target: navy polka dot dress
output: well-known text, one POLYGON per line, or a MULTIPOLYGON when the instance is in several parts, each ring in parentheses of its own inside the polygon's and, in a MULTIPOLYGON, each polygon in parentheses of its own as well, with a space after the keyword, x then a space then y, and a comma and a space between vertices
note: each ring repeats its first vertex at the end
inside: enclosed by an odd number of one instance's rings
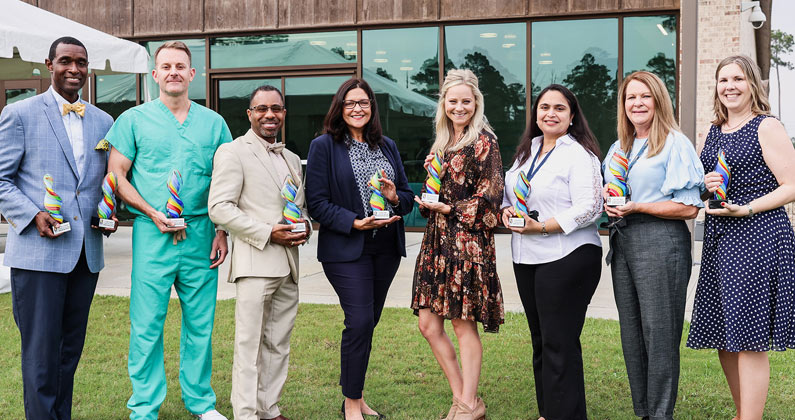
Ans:
MULTIPOLYGON (((784 207, 755 214, 751 217, 732 217, 706 216, 702 263, 696 293, 691 328, 686 346, 694 349, 711 348, 733 352, 744 351, 782 351, 795 346, 795 237, 784 207)), ((764 161, 758 137, 758 128, 765 116, 755 117, 742 128, 732 133, 722 133, 719 126, 712 126, 700 157, 705 170, 711 172, 715 166, 719 149, 723 149, 731 172, 728 197, 731 202, 743 205, 776 189, 779 183, 764 161)))

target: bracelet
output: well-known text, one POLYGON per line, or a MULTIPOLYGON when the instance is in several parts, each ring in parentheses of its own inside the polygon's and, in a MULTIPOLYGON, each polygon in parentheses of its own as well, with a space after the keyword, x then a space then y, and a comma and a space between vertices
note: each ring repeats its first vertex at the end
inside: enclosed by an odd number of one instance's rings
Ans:
POLYGON ((753 214, 753 209, 749 203, 747 206, 746 204, 747 210, 748 208, 748 213, 746 217, 751 217, 753 214))
POLYGON ((545 221, 544 221, 542 222, 541 223, 541 235, 545 237, 548 236, 549 236, 549 234, 546 229, 545 221))

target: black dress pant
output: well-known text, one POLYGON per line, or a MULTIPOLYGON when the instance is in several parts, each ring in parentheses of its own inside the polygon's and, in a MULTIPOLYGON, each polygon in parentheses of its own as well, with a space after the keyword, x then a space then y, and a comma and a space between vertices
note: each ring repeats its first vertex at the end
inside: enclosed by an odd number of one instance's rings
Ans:
POLYGON ((89 272, 84 249, 76 266, 71 273, 55 273, 12 268, 10 272, 13 306, 13 314, 21 336, 21 361, 25 412, 27 420, 70 420, 74 375, 83 349, 90 306, 95 292, 98 274, 89 272))
POLYGON ((378 254, 370 255, 366 254, 354 261, 335 263, 322 263, 324 272, 338 295, 345 316, 341 342, 341 368, 340 383, 343 395, 352 399, 361 399, 370 354, 373 332, 380 318, 388 290, 400 263, 401 256, 396 254, 378 254))
POLYGON ((560 260, 541 264, 513 264, 519 293, 530 328, 533 348, 533 365, 537 402, 541 416, 549 420, 565 420, 587 419, 582 356, 580 337, 587 308, 599 282, 601 271, 601 248, 591 243, 579 247, 560 260))

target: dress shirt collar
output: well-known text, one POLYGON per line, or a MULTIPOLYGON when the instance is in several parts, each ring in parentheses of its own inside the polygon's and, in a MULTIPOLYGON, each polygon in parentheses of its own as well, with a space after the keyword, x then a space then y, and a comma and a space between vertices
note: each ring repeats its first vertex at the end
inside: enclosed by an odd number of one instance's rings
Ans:
MULTIPOLYGON (((51 85, 48 90, 52 93, 52 94, 55 100, 58 105, 59 109, 65 104, 72 104, 72 103, 68 101, 55 91, 53 87, 51 85)), ((78 100, 73 103, 85 103, 78 96, 78 100)))

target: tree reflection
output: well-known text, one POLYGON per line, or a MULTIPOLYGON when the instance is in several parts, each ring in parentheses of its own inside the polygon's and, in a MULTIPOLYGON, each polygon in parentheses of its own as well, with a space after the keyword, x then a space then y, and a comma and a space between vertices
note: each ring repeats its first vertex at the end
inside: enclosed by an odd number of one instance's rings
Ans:
POLYGON ((601 150, 606 150, 616 137, 616 81, 607 66, 597 63, 593 54, 587 52, 579 62, 563 80, 564 84, 575 94, 592 130, 599 141, 601 150))

